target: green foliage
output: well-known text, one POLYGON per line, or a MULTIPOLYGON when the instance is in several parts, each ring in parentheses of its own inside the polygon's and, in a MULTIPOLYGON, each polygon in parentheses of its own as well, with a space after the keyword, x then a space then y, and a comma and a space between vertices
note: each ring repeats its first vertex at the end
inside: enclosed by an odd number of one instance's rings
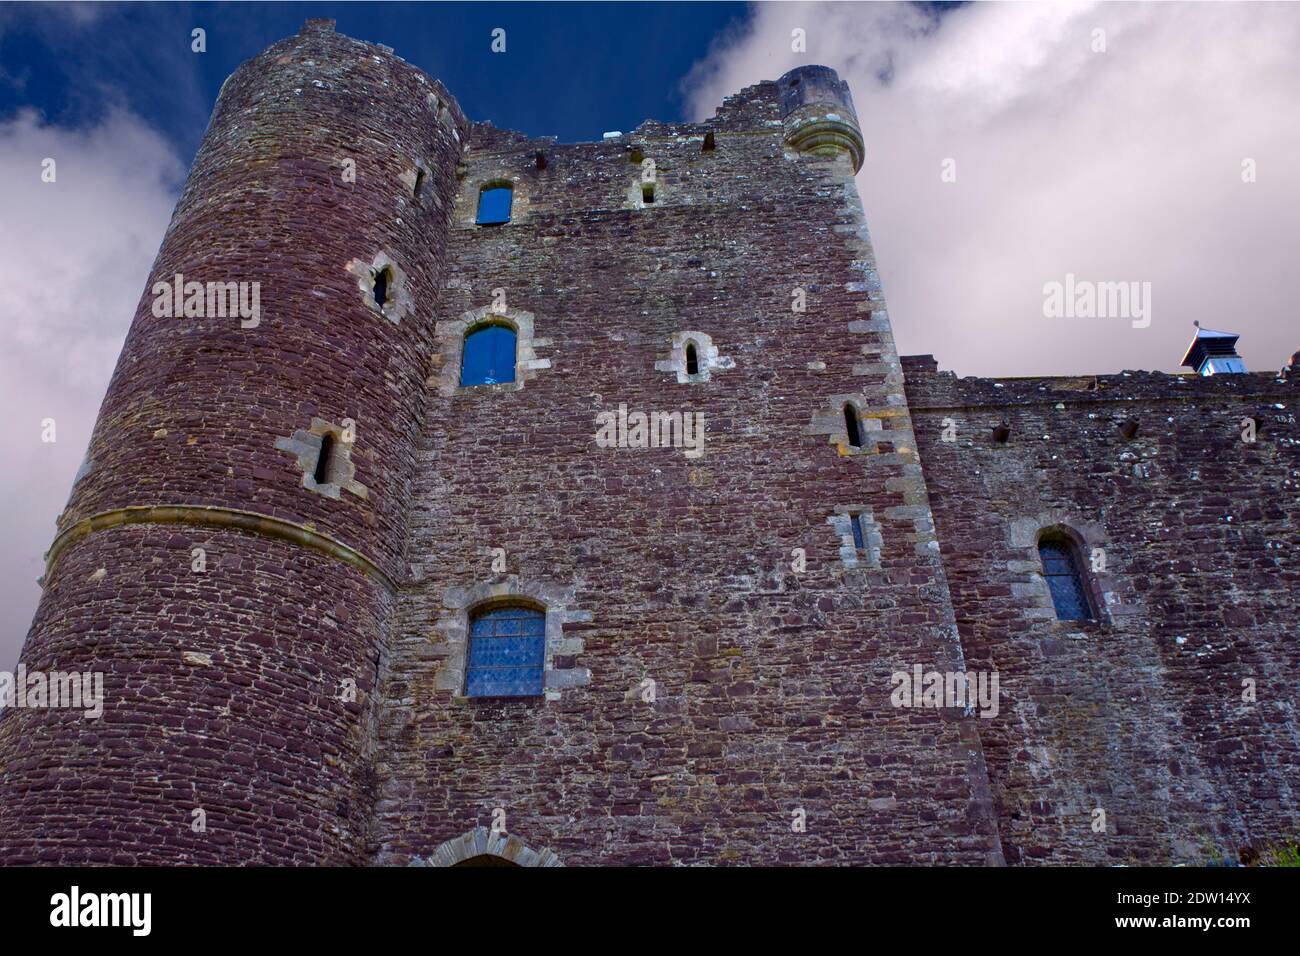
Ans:
POLYGON ((1261 852, 1258 865, 1272 867, 1300 867, 1300 843, 1289 841, 1279 844, 1272 844, 1268 846, 1261 852))

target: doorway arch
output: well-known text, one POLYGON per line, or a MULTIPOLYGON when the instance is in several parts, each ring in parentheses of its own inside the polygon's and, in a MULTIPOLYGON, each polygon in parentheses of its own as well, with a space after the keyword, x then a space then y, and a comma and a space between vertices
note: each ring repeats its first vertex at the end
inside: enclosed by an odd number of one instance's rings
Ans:
POLYGON ((480 866, 558 867, 564 865, 550 849, 535 850, 527 846, 517 837, 508 833, 494 832, 485 827, 478 827, 441 844, 426 858, 413 860, 411 865, 450 867, 459 865, 480 866))

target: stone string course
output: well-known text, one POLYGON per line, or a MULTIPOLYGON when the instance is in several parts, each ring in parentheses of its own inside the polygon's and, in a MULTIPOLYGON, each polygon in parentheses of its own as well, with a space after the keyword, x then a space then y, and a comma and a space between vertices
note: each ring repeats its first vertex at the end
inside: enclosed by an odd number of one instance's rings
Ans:
POLYGON ((1296 832, 1296 387, 1261 375, 1194 383, 1164 375, 993 383, 938 374, 931 359, 898 357, 854 178, 863 141, 846 87, 822 67, 745 88, 702 124, 648 123, 620 138, 567 146, 468 121, 443 86, 388 51, 314 22, 242 66, 226 84, 150 278, 262 282, 260 326, 219 318, 155 319, 145 290, 60 529, 124 508, 207 508, 274 518, 272 525, 138 522, 71 534, 52 563, 22 659, 28 668, 105 671, 108 700, 102 721, 64 710, 8 710, 0 718, 0 862, 625 865, 1162 863, 1296 832), (479 700, 462 693, 467 617, 479 603, 518 599, 547 610, 545 694, 535 699, 479 700), (1104 619, 1086 627, 1057 623, 1035 564, 1037 532, 1061 524, 1109 562, 1093 582, 1104 619), (999 717, 891 704, 891 673, 918 665, 942 671, 997 666, 1002 676, 999 717), (705 449, 597 447, 597 415, 627 409, 703 416, 705 449), (519 329, 524 354, 515 385, 459 388, 460 340, 467 328, 496 319, 519 329), (366 491, 335 495, 304 486, 313 437, 355 421, 342 480, 366 491), (474 225, 479 188, 503 181, 515 188, 512 221, 492 228, 474 225), (1249 407, 1268 418, 1260 444, 1241 448, 1231 421, 1249 407), (392 266, 397 300, 380 310, 368 267, 392 266), (847 448, 841 407, 851 399, 863 417, 864 447, 847 448), (645 158, 655 161, 655 203, 636 199, 645 158), (685 374, 686 337, 697 337, 702 373, 685 374), (1259 703, 1237 704, 1242 677, 1258 680, 1259 703), (862 513, 866 548, 854 549, 849 514, 862 513), (1132 441, 1116 436, 1119 416, 1141 419, 1132 441), (1089 829, 1094 806, 1108 809, 1108 833, 1089 829), (958 444, 939 440, 946 417, 958 419, 958 444), (1001 422, 1012 428, 1005 446, 987 436, 1001 422))

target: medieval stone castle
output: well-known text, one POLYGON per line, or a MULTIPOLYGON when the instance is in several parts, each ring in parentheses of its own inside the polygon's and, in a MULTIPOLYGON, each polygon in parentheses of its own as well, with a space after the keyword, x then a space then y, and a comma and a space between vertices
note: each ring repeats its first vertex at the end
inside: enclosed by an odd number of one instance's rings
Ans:
MULTIPOLYGON (((854 180, 865 142, 847 87, 826 67, 806 66, 739 92, 703 124, 647 124, 596 143, 565 145, 468 121, 447 89, 385 48, 339 36, 329 21, 310 21, 227 80, 138 308, 46 564, 43 597, 21 657, 26 670, 102 673, 106 698, 99 720, 65 707, 9 707, 0 718, 0 863, 571 865, 1151 864, 1202 861, 1296 835, 1300 792, 1297 375, 1145 373, 1000 381, 953 377, 927 356, 898 357, 854 180), (966 675, 980 677, 980 698, 951 699, 966 675)), ((1194 365, 1231 352, 1230 337, 1204 333, 1190 351, 1194 365)))

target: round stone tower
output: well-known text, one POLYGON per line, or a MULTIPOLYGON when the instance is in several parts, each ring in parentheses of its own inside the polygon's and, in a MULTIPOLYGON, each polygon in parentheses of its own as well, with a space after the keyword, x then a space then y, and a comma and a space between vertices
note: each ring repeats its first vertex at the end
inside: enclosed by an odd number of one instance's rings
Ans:
POLYGON ((130 328, 80 472, 47 559, 43 596, 20 660, 28 675, 55 672, 102 675, 102 709, 15 705, 0 718, 0 862, 352 864, 365 859, 365 825, 373 798, 371 690, 382 662, 403 566, 406 522, 459 156, 468 125, 444 87, 384 48, 337 35, 331 21, 309 21, 302 31, 242 65, 226 82, 130 328))
POLYGON ((864 143, 848 84, 840 79, 836 71, 826 66, 811 65, 796 68, 784 74, 777 81, 784 124, 784 143, 792 151, 830 157, 848 157, 855 173, 861 168, 864 156, 864 143))

